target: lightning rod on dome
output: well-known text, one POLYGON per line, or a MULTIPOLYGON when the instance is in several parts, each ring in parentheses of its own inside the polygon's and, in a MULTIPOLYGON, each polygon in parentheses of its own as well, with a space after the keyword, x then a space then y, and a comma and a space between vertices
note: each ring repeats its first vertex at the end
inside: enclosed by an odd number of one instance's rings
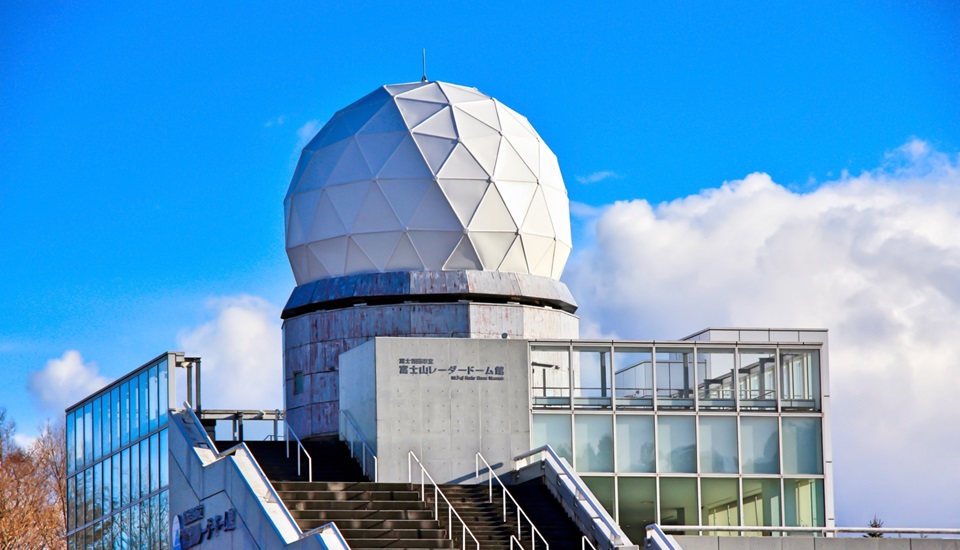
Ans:
POLYGON ((426 69, 426 61, 425 48, 423 48, 422 51, 422 77, 421 82, 427 82, 426 69))

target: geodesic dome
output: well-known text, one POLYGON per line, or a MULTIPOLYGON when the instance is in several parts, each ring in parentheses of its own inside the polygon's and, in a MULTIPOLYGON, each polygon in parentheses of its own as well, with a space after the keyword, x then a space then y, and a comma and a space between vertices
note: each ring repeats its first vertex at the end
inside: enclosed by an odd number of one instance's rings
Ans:
POLYGON ((336 113, 303 150, 284 202, 287 253, 298 284, 355 273, 419 270, 477 270, 525 273, 559 279, 572 247, 568 200, 557 159, 524 116, 474 89, 438 81, 384 86, 336 113))

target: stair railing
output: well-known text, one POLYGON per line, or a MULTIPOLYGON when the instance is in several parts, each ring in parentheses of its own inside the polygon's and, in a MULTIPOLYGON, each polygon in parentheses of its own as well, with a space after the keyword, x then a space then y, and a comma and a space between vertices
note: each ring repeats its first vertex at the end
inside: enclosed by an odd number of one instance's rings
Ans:
POLYGON ((507 518, 507 496, 517 510, 518 542, 522 539, 522 527, 521 516, 529 524, 531 531, 531 550, 536 550, 536 537, 539 536, 543 543, 545 550, 549 550, 549 544, 526 513, 520 506, 490 465, 480 452, 477 452, 475 460, 476 468, 476 477, 480 479, 480 462, 482 461, 487 470, 488 502, 493 502, 493 481, 495 480, 500 486, 503 492, 503 521, 506 522, 507 518))
POLYGON ((589 540, 586 536, 582 536, 582 539, 581 550, 587 550, 588 545, 592 550, 597 550, 596 548, 589 540))
POLYGON ((312 458, 304 446, 299 438, 291 428, 285 416, 283 418, 285 431, 286 453, 287 458, 290 459, 290 435, 295 441, 298 448, 295 449, 297 457, 297 472, 298 478, 301 474, 301 451, 307 457, 308 463, 308 481, 312 483, 312 476, 313 472, 312 465, 312 458))
POLYGON ((452 505, 427 470, 420 460, 413 451, 408 451, 408 483, 413 484, 413 462, 415 460, 420 469, 420 486, 421 502, 426 502, 426 482, 428 479, 434 490, 434 516, 439 522, 439 501, 442 497, 448 508, 448 539, 453 541, 453 525, 452 521, 454 517, 459 521, 461 528, 461 550, 466 550, 466 536, 469 535, 478 550, 480 546, 478 541, 459 514, 454 509, 452 505))
POLYGON ((359 442, 361 445, 361 456, 360 461, 363 475, 367 476, 367 462, 366 457, 368 454, 372 457, 373 469, 373 482, 378 482, 378 465, 377 458, 353 420, 345 410, 340 409, 339 413, 341 418, 339 434, 340 440, 346 442, 350 450, 351 458, 356 459, 355 448, 355 443, 359 442), (352 441, 348 436, 348 428, 355 434, 356 438, 352 441))
POLYGON ((517 537, 511 534, 510 539, 510 550, 514 550, 514 548, 518 548, 520 550, 524 550, 524 549, 521 543, 517 537))

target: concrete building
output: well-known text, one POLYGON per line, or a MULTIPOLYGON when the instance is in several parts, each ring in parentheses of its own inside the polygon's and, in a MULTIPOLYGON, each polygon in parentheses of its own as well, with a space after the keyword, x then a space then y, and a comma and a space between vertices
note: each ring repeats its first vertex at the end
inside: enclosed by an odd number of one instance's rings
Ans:
POLYGON ((298 284, 283 311, 285 411, 210 411, 201 406, 200 360, 169 352, 68 409, 69 548, 273 548, 513 546, 499 531, 510 528, 525 549, 543 545, 551 537, 532 517, 555 506, 577 535, 554 540, 554 548, 639 546, 650 522, 688 534, 716 534, 732 525, 757 535, 826 534, 834 527, 827 331, 820 329, 708 329, 674 341, 580 341, 576 301, 560 278, 572 246, 567 197, 556 157, 524 117, 477 90, 436 81, 382 87, 337 113, 304 149, 284 202, 287 252, 298 284), (455 511, 487 505, 505 510, 501 529, 455 511), (267 424, 266 442, 243 437, 252 422, 267 424), (384 511, 386 500, 410 493, 418 503, 384 511), (357 472, 333 469, 340 452, 357 472), (186 377, 186 395, 177 397, 175 377, 186 377))

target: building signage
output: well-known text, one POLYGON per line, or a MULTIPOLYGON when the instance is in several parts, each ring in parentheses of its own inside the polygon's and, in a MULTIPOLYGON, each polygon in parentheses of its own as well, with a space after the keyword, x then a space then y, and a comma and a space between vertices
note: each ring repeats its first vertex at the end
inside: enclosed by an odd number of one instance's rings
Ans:
POLYGON ((187 550, 199 545, 205 540, 209 540, 215 535, 219 535, 221 531, 233 531, 236 527, 236 512, 234 508, 228 509, 224 513, 208 518, 203 523, 204 515, 204 505, 201 504, 174 517, 173 542, 173 550, 187 550))
POLYGON ((438 377, 447 376, 453 381, 504 381, 506 366, 502 365, 490 366, 479 366, 471 365, 467 366, 457 365, 442 366, 434 364, 434 358, 400 358, 398 362, 398 374, 412 376, 430 376, 437 375, 438 377))

